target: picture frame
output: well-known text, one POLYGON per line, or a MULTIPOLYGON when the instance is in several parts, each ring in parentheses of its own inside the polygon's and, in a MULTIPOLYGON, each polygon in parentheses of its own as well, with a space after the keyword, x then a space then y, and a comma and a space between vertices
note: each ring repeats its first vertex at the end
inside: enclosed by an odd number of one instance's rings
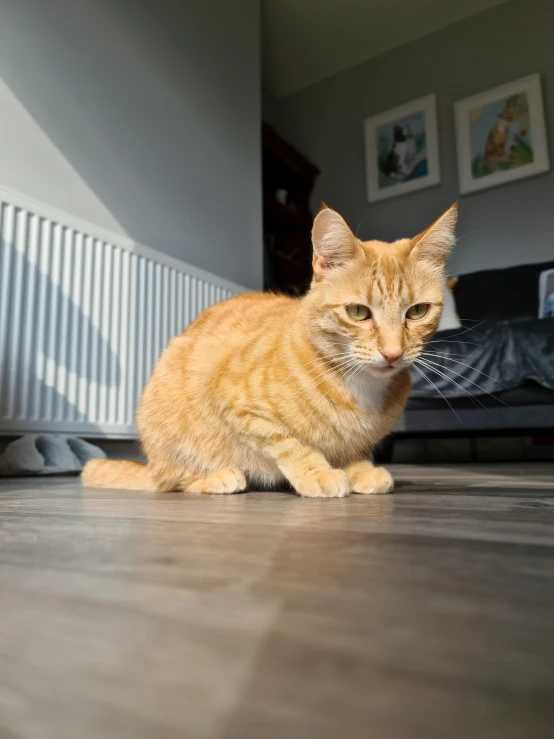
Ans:
POLYGON ((539 278, 539 307, 538 318, 554 318, 554 268, 542 271, 539 278))
POLYGON ((437 122, 436 94, 430 94, 364 120, 364 131, 367 195, 369 202, 375 202, 409 193, 440 184, 440 167, 437 122))
POLYGON ((546 172, 550 169, 541 86, 540 75, 534 74, 463 99, 455 103, 455 117, 459 186, 461 195, 500 185, 546 172))

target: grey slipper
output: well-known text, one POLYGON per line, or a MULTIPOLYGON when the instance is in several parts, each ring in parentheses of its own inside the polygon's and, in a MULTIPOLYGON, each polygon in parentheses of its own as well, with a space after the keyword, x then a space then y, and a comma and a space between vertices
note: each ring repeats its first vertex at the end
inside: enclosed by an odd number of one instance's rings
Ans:
POLYGON ((99 448, 79 438, 61 434, 34 434, 24 436, 10 443, 0 457, 0 476, 14 476, 25 475, 29 476, 67 474, 80 472, 85 464, 92 458, 105 458, 106 454, 99 448))

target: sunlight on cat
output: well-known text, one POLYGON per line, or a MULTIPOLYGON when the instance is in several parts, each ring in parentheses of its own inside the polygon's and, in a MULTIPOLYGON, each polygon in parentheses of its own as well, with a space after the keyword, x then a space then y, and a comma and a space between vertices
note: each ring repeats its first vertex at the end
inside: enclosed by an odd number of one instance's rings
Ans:
POLYGON ((298 494, 307 497, 344 497, 350 493, 375 494, 391 492, 394 484, 389 472, 372 464, 369 457, 376 444, 391 432, 403 411, 410 389, 409 371, 436 330, 441 316, 446 260, 455 240, 456 204, 420 235, 390 243, 358 240, 340 215, 326 206, 315 217, 312 233, 314 276, 309 292, 301 299, 265 293, 240 295, 209 308, 167 346, 144 391, 136 419, 148 464, 103 460, 90 461, 83 472, 83 484, 92 486, 206 493, 236 493, 248 487, 272 487, 287 480, 298 494))

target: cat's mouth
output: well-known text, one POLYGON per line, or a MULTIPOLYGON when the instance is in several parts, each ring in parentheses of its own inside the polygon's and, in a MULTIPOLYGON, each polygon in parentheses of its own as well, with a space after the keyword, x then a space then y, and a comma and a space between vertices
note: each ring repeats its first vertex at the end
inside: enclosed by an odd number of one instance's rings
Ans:
POLYGON ((381 377, 389 375, 392 375, 405 368, 407 366, 403 361, 398 363, 378 364, 369 364, 368 367, 369 372, 377 376, 381 377))

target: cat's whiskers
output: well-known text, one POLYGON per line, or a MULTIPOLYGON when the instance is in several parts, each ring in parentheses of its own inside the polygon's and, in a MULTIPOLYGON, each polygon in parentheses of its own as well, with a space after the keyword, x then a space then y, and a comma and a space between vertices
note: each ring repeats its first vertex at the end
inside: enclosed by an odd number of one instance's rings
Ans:
MULTIPOLYGON (((501 383, 500 381, 468 364, 460 361, 460 360, 453 359, 449 356, 434 352, 424 352, 422 356, 430 355, 445 360, 449 360, 455 363, 460 364, 490 379, 494 382, 498 383, 504 390, 508 390, 509 388, 501 383)), ((456 355, 459 356, 465 356, 463 355, 456 355)))
MULTIPOLYGON (((414 363, 413 366, 416 371, 422 376, 423 376, 425 380, 435 388, 439 394, 445 401, 452 411, 462 426, 463 424, 460 418, 451 404, 448 400, 433 381, 414 363)), ((417 363, 420 360, 416 360, 417 363)))
POLYGON ((430 355, 443 357, 444 358, 460 356, 466 358, 471 356, 474 350, 464 353, 455 353, 450 351, 448 355, 444 355, 437 352, 433 352, 426 350, 424 350, 419 354, 424 355, 428 354, 430 355))
POLYGON ((460 373, 455 372, 452 368, 445 366, 431 360, 425 360, 429 363, 443 368, 451 372, 455 375, 464 379, 468 382, 476 387, 482 392, 488 395, 495 400, 499 401, 501 403, 511 410, 511 407, 501 399, 491 393, 487 391, 481 386, 477 383, 471 380, 460 373))
POLYGON ((324 364, 327 366, 337 361, 342 361, 351 356, 351 352, 340 352, 340 353, 329 355, 321 355, 297 367, 288 375, 286 379, 289 380, 290 378, 301 370, 317 364, 324 364))
POLYGON ((443 369, 447 370, 458 377, 462 377, 464 380, 477 388, 483 393, 496 400, 510 410, 513 410, 511 406, 503 400, 497 396, 487 390, 476 382, 472 380, 458 372, 454 372, 454 370, 450 367, 445 367, 444 365, 437 362, 433 362, 429 358, 425 361, 429 362, 438 367, 442 367, 443 369))
POLYGON ((442 344, 443 343, 454 343, 460 345, 460 344, 478 347, 480 348, 484 348, 484 344, 476 344, 465 340, 459 341, 444 339, 437 340, 433 340, 427 343, 428 345, 438 343, 442 344))
MULTIPOLYGON (((482 337, 484 337, 484 335, 479 333, 480 332, 475 331, 476 328, 484 323, 486 323, 486 319, 481 321, 474 327, 466 328, 466 329, 456 334, 451 335, 449 339, 454 339, 454 338, 462 335, 470 331, 473 332, 482 337)), ((432 341, 428 343, 436 343, 442 340, 434 340, 432 341)))
MULTIPOLYGON (((333 366, 316 376, 311 378, 314 381, 319 382, 328 376, 336 372, 340 375, 343 382, 346 383, 351 381, 371 363, 361 360, 348 352, 349 359, 343 361, 333 366)), ((299 395, 301 390, 293 395, 291 399, 295 398, 299 395)))
POLYGON ((420 358, 416 362, 430 371, 444 378, 448 382, 449 382, 463 391, 467 395, 477 408, 481 409, 489 410, 480 400, 475 397, 461 385, 444 373, 438 370, 420 358))
MULTIPOLYGON (((336 371, 349 364, 356 361, 355 357, 349 352, 346 356, 336 361, 331 360, 323 364, 326 365, 321 374, 326 374, 331 372, 336 371)), ((307 367, 303 369, 305 374, 309 374, 315 367, 307 367)))
MULTIPOLYGON (((350 358, 332 367, 327 369, 314 377, 310 375, 310 379, 312 382, 319 383, 326 377, 335 373, 340 373, 343 371, 347 371, 357 364, 356 360, 352 356, 350 358)), ((292 399, 296 398, 299 394, 306 394, 306 389, 302 388, 290 398, 292 399)))
POLYGON ((358 360, 357 365, 346 373, 343 379, 345 383, 351 382, 358 374, 364 370, 367 364, 358 360))
POLYGON ((351 356, 351 351, 345 352, 339 352, 335 354, 324 355, 324 354, 318 356, 301 365, 300 365, 295 369, 301 369, 313 364, 328 362, 351 356))
POLYGON ((359 369, 354 371, 354 372, 348 379, 349 382, 353 381, 365 368, 367 366, 363 363, 362 363, 359 368, 359 369))
MULTIPOLYGON (((327 363, 326 367, 318 374, 314 376, 317 377, 330 373, 335 372, 346 366, 348 366, 354 362, 355 362, 355 358, 351 356, 346 357, 339 361, 328 364, 327 363)), ((316 368, 310 367, 305 368, 304 374, 308 374, 313 378, 313 376, 309 373, 316 368)))

